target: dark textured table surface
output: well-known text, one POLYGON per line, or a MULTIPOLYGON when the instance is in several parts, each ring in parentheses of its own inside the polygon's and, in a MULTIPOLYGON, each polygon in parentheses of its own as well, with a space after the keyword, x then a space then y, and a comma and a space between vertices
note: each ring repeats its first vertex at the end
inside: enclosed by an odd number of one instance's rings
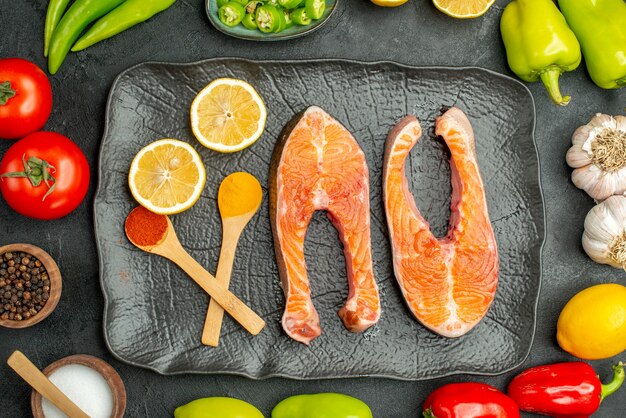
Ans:
MULTIPOLYGON (((346 58, 368 61, 387 60, 414 65, 479 66, 510 74, 499 35, 499 18, 507 2, 500 0, 480 20, 456 21, 438 12, 428 0, 413 0, 398 9, 381 9, 364 0, 341 0, 332 21, 317 32, 300 40, 262 44, 232 39, 210 27, 201 0, 180 0, 168 11, 122 35, 77 54, 71 54, 58 74, 51 78, 56 103, 46 128, 66 135, 76 141, 89 158, 95 179, 98 148, 103 131, 104 109, 109 89, 118 72, 143 61, 189 62, 207 58, 228 56, 262 59, 346 58)), ((456 381, 480 380, 504 389, 514 372, 493 378, 462 376, 424 382, 404 382, 382 379, 358 379, 305 382, 275 379, 258 382, 239 377, 186 375, 166 377, 115 361, 105 348, 101 324, 103 303, 100 289, 91 204, 96 185, 93 181, 88 197, 76 212, 61 220, 44 222, 27 219, 12 212, 4 202, 0 202, 0 245, 23 241, 43 247, 57 260, 64 278, 63 296, 55 313, 39 325, 25 330, 0 329, 0 418, 30 417, 29 388, 3 363, 13 350, 21 349, 41 368, 57 359, 75 353, 94 354, 110 362, 125 380, 128 396, 127 417, 170 417, 176 406, 204 396, 234 396, 255 404, 267 415, 278 401, 295 393, 337 391, 357 396, 369 404, 377 418, 417 418, 417 410, 430 391, 443 384, 456 381)), ((583 252, 580 242, 584 217, 594 202, 572 185, 564 158, 573 130, 597 112, 624 114, 626 91, 604 91, 594 86, 583 68, 562 77, 562 91, 573 95, 572 103, 564 109, 552 105, 541 85, 530 85, 537 107, 536 139, 540 153, 547 221, 547 236, 543 256, 543 280, 534 346, 525 366, 572 359, 555 344, 556 319, 564 303, 579 290, 596 283, 611 282, 625 283, 625 272, 594 264, 583 252)), ((42 43, 43 24, 47 2, 35 0, 0 0, 0 57, 23 57, 45 66, 42 43)), ((597 417, 618 418, 626 415, 626 389, 605 401, 597 417)), ((613 359, 591 363, 605 379, 613 359)), ((9 142, 0 143, 0 156, 10 146, 9 142)))

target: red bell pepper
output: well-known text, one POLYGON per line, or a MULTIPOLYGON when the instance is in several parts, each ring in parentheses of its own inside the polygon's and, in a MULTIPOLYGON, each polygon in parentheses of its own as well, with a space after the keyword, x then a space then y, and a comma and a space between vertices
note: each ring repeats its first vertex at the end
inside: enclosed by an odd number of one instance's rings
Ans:
POLYGON ((519 408, 513 400, 492 386, 480 383, 457 383, 443 386, 431 393, 423 405, 423 418, 520 418, 519 408))
POLYGON ((592 367, 582 362, 569 362, 535 367, 527 370, 515 377, 508 386, 508 394, 519 406, 521 410, 560 418, 572 417, 579 418, 587 418, 598 410, 602 400, 616 391, 622 384, 624 380, 624 368, 621 362, 614 367, 614 375, 612 381, 606 385, 602 384, 592 367))

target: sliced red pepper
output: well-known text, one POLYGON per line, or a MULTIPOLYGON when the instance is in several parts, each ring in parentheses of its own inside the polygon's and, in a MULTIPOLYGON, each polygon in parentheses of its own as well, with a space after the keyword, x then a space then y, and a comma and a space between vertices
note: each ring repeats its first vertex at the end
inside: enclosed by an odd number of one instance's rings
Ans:
POLYGON ((495 388, 487 384, 470 382, 471 383, 458 383, 445 385, 432 392, 426 400, 423 406, 423 418, 520 418, 519 408, 513 400, 495 388))
POLYGON ((624 368, 622 362, 614 367, 614 373, 612 381, 606 385, 602 384, 592 367, 583 362, 568 362, 530 368, 514 378, 509 385, 508 390, 509 396, 514 399, 522 410, 561 418, 570 417, 582 418, 590 416, 597 411, 603 399, 616 391, 624 381, 624 368))

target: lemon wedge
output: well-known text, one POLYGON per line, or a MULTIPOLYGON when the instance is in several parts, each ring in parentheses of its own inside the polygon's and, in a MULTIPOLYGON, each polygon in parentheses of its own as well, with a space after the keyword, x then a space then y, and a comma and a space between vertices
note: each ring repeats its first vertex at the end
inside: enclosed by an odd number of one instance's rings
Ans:
POLYGON ((464 19, 475 18, 481 16, 488 11, 495 1, 496 0, 433 0, 433 3, 437 9, 450 16, 455 18, 464 19))
POLYGON ((140 150, 132 162, 129 173, 129 186, 132 194, 138 203, 154 213, 167 215, 179 213, 188 209, 199 199, 205 184, 206 178, 205 168, 197 152, 187 143, 173 139, 163 139, 152 143, 140 150))
POLYGON ((198 94, 191 105, 191 125, 193 133, 201 144, 210 149, 221 152, 228 153, 239 151, 251 145, 259 139, 263 132, 265 127, 267 112, 263 101, 256 90, 249 84, 242 80, 227 78, 221 78, 213 81, 198 94))

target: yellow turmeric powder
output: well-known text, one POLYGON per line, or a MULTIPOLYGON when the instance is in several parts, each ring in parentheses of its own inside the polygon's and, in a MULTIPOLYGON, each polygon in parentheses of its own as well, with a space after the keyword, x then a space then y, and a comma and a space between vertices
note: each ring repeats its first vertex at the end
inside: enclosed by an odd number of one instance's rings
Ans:
POLYGON ((251 174, 244 172, 236 172, 226 177, 221 184, 218 193, 218 204, 222 217, 233 217, 240 216, 251 211, 255 211, 260 206, 262 199, 262 189, 258 180, 251 174))

